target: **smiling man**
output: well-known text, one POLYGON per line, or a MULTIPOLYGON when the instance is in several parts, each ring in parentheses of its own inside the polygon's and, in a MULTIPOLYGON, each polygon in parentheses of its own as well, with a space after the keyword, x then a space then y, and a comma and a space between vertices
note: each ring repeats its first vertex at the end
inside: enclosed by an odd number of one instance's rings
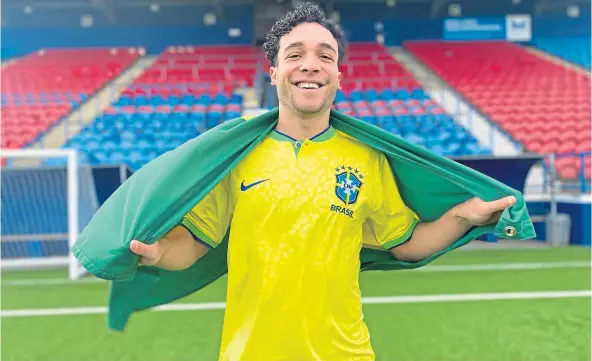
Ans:
POLYGON ((271 62, 271 82, 276 85, 280 104, 277 128, 253 150, 186 216, 181 224, 159 241, 151 245, 133 241, 130 249, 139 256, 140 263, 177 271, 189 267, 213 247, 217 247, 229 229, 227 302, 219 360, 369 361, 375 359, 367 326, 364 322, 358 278, 360 267, 359 253, 364 243, 382 247, 398 259, 413 261, 421 260, 457 240, 473 226, 496 222, 501 212, 516 201, 511 197, 490 202, 474 199, 453 208, 434 222, 421 222, 401 198, 389 164, 383 154, 333 129, 330 124, 330 108, 342 77, 338 67, 345 51, 340 32, 326 20, 317 5, 305 4, 286 15, 271 29, 264 47, 271 62))

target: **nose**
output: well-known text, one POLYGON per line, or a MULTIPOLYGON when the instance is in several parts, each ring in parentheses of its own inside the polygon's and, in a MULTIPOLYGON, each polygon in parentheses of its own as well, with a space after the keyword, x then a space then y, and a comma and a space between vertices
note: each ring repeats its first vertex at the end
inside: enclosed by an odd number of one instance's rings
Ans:
POLYGON ((302 72, 307 72, 316 73, 320 72, 320 66, 319 61, 316 56, 306 56, 303 60, 302 62, 299 70, 302 72))

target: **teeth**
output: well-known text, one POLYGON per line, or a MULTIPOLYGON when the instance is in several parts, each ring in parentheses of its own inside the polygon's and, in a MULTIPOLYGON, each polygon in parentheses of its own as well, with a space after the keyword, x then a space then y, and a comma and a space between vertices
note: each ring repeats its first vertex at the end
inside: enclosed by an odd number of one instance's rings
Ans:
POLYGON ((318 89, 319 87, 319 85, 315 83, 312 83, 302 82, 297 84, 297 86, 301 88, 312 89, 318 89))

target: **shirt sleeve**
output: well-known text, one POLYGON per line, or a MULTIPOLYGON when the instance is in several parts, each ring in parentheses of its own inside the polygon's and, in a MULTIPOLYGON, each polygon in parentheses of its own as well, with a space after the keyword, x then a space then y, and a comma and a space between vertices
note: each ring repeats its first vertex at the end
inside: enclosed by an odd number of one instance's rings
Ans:
POLYGON ((376 243, 383 248, 388 249, 398 246, 408 240, 411 236, 416 226, 419 222, 417 215, 405 204, 399 192, 395 177, 391 168, 384 154, 381 154, 378 164, 379 177, 375 188, 376 192, 374 195, 376 201, 375 206, 370 215, 366 223, 366 232, 365 238, 374 240, 366 243, 376 243))
POLYGON ((192 233, 195 238, 213 248, 217 247, 223 239, 229 228, 233 213, 230 188, 229 189, 230 177, 230 173, 212 189, 182 220, 182 225, 192 233))

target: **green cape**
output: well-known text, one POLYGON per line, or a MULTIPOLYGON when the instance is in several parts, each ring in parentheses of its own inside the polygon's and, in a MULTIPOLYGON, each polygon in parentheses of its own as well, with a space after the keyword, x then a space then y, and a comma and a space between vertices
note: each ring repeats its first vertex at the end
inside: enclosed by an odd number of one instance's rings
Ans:
MULTIPOLYGON (((206 132, 176 149, 160 156, 133 174, 102 206, 80 235, 72 250, 74 255, 88 272, 102 279, 112 280, 109 301, 108 327, 115 330, 123 330, 131 314, 140 310, 168 303, 199 290, 227 273, 226 257, 228 234, 219 247, 212 249, 190 268, 183 271, 167 271, 151 267, 138 267, 137 258, 129 249, 130 242, 134 239, 150 244, 158 240, 180 223, 183 217, 247 154, 275 128, 279 111, 275 109, 246 121, 243 117, 230 120, 206 132)), ((401 195, 406 204, 415 211, 422 221, 435 220, 452 207, 476 196, 488 202, 511 194, 517 198, 517 203, 504 211, 497 224, 474 228, 447 248, 419 262, 405 262, 394 259, 390 252, 371 248, 363 248, 360 254, 361 271, 406 269, 420 267, 486 233, 492 233, 499 238, 526 239, 535 237, 535 232, 521 193, 485 175, 444 157, 438 156, 379 128, 332 110, 330 121, 334 128, 384 153, 396 177, 401 195)))

